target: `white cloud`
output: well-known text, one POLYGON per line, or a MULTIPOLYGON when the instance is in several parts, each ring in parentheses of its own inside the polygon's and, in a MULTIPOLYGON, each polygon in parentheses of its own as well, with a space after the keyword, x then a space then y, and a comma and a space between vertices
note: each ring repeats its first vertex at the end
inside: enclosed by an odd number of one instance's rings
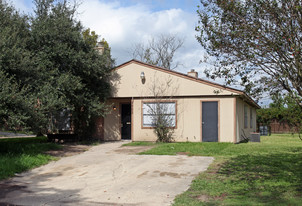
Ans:
POLYGON ((80 13, 79 18, 82 22, 84 26, 89 28, 106 39, 111 47, 113 57, 117 58, 117 65, 131 59, 129 51, 133 44, 141 42, 148 41, 153 36, 163 33, 169 33, 176 34, 185 39, 184 47, 180 50, 175 60, 183 63, 184 67, 182 67, 177 71, 186 72, 192 68, 199 68, 199 61, 203 52, 201 47, 195 38, 195 30, 194 30, 197 19, 196 14, 186 12, 181 9, 172 9, 153 12, 148 6, 139 3, 137 4, 125 7, 121 7, 118 2, 106 3, 95 0, 87 0, 79 7, 80 13))
POLYGON ((145 12, 144 7, 137 5, 139 6, 123 7, 119 7, 117 3, 103 3, 96 0, 87 0, 81 5, 79 9, 80 13, 79 18, 82 22, 84 26, 88 27, 94 30, 108 41, 110 45, 116 45, 125 41, 130 33, 132 33, 131 29, 135 28, 135 26, 138 22, 139 18, 143 17, 145 12))
POLYGON ((21 12, 23 12, 27 14, 32 12, 32 8, 31 5, 33 4, 29 3, 28 4, 28 0, 8 0, 7 2, 11 5, 12 5, 18 10, 21 12))

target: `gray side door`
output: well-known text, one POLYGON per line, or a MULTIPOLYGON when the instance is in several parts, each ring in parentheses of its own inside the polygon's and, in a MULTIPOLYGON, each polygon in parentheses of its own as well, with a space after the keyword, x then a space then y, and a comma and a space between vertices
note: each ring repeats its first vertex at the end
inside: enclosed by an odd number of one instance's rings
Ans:
POLYGON ((205 142, 218 142, 218 102, 216 101, 209 101, 207 102, 202 102, 202 141, 205 142))

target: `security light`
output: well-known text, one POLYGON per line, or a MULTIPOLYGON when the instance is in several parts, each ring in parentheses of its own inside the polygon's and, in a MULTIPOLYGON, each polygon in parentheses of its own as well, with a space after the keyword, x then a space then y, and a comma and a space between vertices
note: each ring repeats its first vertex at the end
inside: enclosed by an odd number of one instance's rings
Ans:
POLYGON ((141 72, 140 77, 142 81, 145 80, 145 73, 143 72, 141 72))

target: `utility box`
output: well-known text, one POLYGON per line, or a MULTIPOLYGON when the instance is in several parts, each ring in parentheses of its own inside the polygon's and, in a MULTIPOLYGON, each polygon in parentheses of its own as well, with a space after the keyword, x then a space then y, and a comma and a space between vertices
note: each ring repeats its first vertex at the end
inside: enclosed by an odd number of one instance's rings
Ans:
POLYGON ((251 133, 250 136, 250 142, 260 142, 260 133, 251 133))
POLYGON ((268 130, 268 126, 260 126, 259 129, 260 135, 263 136, 267 136, 269 131, 268 130))

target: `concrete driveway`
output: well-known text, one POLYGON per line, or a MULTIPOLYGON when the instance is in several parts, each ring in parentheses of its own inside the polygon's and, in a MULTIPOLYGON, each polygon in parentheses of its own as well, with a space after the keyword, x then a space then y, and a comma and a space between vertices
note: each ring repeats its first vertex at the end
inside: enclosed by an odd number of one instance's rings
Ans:
POLYGON ((8 132, 1 132, 0 130, 0 139, 7 138, 13 138, 28 137, 35 137, 35 135, 22 134, 18 133, 8 132))
POLYGON ((52 162, 46 165, 21 174, 9 180, 0 183, 0 204, 27 205, 122 205, 170 205, 175 197, 188 189, 191 182, 200 172, 205 171, 214 158, 210 157, 189 157, 184 155, 170 156, 138 155, 133 154, 139 150, 143 150, 143 147, 120 147, 125 142, 117 142, 113 143, 107 143, 93 147, 88 151, 81 154, 69 157, 65 157, 57 161, 52 162))

